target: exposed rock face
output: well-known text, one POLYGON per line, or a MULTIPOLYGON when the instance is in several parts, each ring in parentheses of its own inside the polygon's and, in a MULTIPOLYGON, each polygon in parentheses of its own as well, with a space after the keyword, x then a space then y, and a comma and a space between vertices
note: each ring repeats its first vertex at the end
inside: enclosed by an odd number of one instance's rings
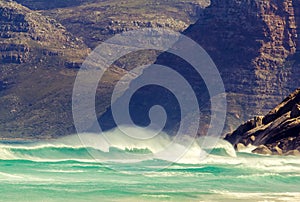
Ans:
MULTIPOLYGON (((90 51, 82 41, 71 34, 60 24, 53 20, 12 1, 4 0, 0 0, 0 7, 0 107, 0 133, 1 138, 46 138, 74 133, 71 110, 71 96, 74 79, 76 75, 75 70, 66 68, 67 64, 77 64, 83 61, 88 52, 90 51)), ((71 66, 77 68, 77 65, 71 66)))
MULTIPOLYGON (((193 0, 189 1, 183 0, 165 1, 155 0, 151 1, 145 0, 129 0, 121 3, 116 0, 103 1, 99 0, 84 0, 66 1, 54 0, 50 2, 46 0, 18 0, 16 1, 30 8, 25 7, 13 1, 7 0, 0 0, 0 67, 1 71, 0 80, 4 82, 0 84, 0 138, 48 138, 75 133, 72 116, 72 103, 71 97, 77 70, 89 49, 84 45, 83 40, 93 48, 105 39, 123 31, 147 27, 164 27, 180 31, 187 27, 196 20, 202 10, 202 5, 207 5, 207 1, 193 0)), ((100 99, 96 99, 97 111, 99 117, 110 104, 110 96, 114 85, 118 79, 125 74, 126 68, 113 67, 104 77, 103 82, 97 91, 100 99)), ((148 58, 137 62, 149 62, 148 58)), ((155 60, 156 54, 152 54, 151 59, 155 60)))
MULTIPOLYGON (((299 4, 294 0, 275 1, 253 0, 212 0, 211 5, 204 10, 203 14, 198 21, 187 29, 184 33, 200 44, 210 55, 216 64, 223 79, 227 93, 228 107, 226 126, 224 134, 231 131, 243 122, 255 116, 256 120, 251 121, 242 126, 239 130, 246 131, 250 128, 263 124, 261 115, 266 113, 297 87, 300 86, 300 70, 294 62, 296 53, 299 48, 297 45, 298 36, 297 19, 296 14, 299 9, 299 4)), ((199 102, 199 107, 203 113, 201 120, 199 135, 205 134, 210 119, 208 93, 203 81, 197 77, 197 72, 193 71, 191 67, 183 61, 173 56, 167 54, 163 54, 157 59, 156 63, 171 67, 185 77, 190 83, 194 90, 199 102)), ((172 108, 168 111, 174 111, 177 109, 176 104, 171 98, 166 98, 164 102, 162 97, 156 98, 158 102, 165 103, 172 108)), ((138 95, 142 97, 148 94, 153 94, 157 93, 155 90, 151 91, 148 89, 138 95)), ((147 99, 148 104, 153 103, 154 95, 147 99)), ((140 108, 141 104, 137 103, 133 109, 136 110, 140 108)), ((141 116, 137 119, 142 120, 141 116)))
POLYGON ((228 94, 228 112, 227 129, 234 127, 241 121, 247 120, 254 116, 260 115, 265 113, 274 107, 274 103, 278 103, 298 86, 300 86, 300 71, 295 60, 299 60, 296 56, 297 51, 299 51, 299 10, 300 6, 299 1, 295 0, 272 1, 254 0, 212 0, 210 6, 204 10, 203 16, 185 32, 189 36, 198 42, 210 55, 216 64, 224 81, 225 87, 228 94))
POLYGON ((63 26, 52 19, 47 18, 33 11, 14 2, 5 0, 0 2, 0 62, 5 63, 24 63, 37 58, 42 55, 48 56, 51 55, 64 56, 70 60, 77 60, 81 57, 82 61, 89 51, 78 38, 74 37, 69 33, 65 29, 63 26), (73 56, 76 51, 76 57, 73 56))
MULTIPOLYGON (((77 72, 72 69, 79 68, 82 57, 88 51, 80 39, 72 36, 57 20, 76 36, 83 38, 90 47, 95 47, 99 42, 119 32, 144 27, 164 27, 181 30, 188 26, 200 13, 203 2, 186 4, 185 1, 173 1, 170 7, 170 1, 145 1, 147 8, 153 12, 148 13, 133 4, 124 5, 120 4, 114 4, 110 1, 93 0, 94 4, 85 4, 80 0, 76 1, 75 7, 62 6, 46 7, 59 9, 36 12, 8 0, 0 0, 0 7, 0 34, 1 64, 1 70, 0 81, 10 79, 16 84, 8 84, 13 86, 10 91, 2 90, 5 95, 0 98, 0 129, 15 133, 19 129, 33 135, 48 134, 49 136, 54 134, 61 135, 68 133, 72 127, 72 119, 70 105, 70 95, 72 91, 72 83, 77 72), (56 20, 43 16, 45 13, 56 20), (58 68, 63 66, 68 67, 63 70, 58 68), (128 10, 128 5, 134 5, 128 10), (164 6, 157 6, 162 2, 164 6), (42 66, 46 69, 38 68, 42 66)), ((217 65, 223 78, 228 96, 228 111, 227 130, 231 129, 250 117, 265 113, 297 86, 299 86, 300 79, 299 66, 293 62, 300 59, 296 56, 299 51, 299 0, 268 1, 242 0, 212 0, 211 6, 206 9, 197 23, 185 31, 186 34, 201 44, 209 53, 217 65)), ((199 86, 203 82, 192 73, 179 68, 178 62, 162 58, 168 66, 172 63, 178 67, 179 72, 188 77, 200 101, 208 102, 199 86)), ((106 102, 99 103, 101 113, 110 105, 109 94, 105 88, 99 90, 99 97, 105 98, 106 102)), ((259 117, 239 129, 243 132, 250 128, 265 124, 266 119, 259 117)), ((38 9, 50 1, 42 0, 18 1, 38 9), (37 1, 40 6, 35 6, 37 1)), ((123 72, 116 68, 114 73, 107 77, 105 83, 112 84, 111 80, 119 77, 123 72)), ((155 97, 146 88, 145 92, 153 101, 155 97)), ((251 135, 248 141, 254 141, 258 139, 255 135, 251 135)), ((297 116, 297 108, 293 114, 297 116)))
POLYGON ((81 1, 79 0, 62 3, 66 5, 69 4, 69 6, 59 6, 61 3, 56 3, 57 7, 54 7, 50 10, 47 9, 49 4, 47 0, 32 1, 16 0, 19 2, 31 8, 36 8, 43 10, 42 13, 55 19, 60 22, 77 37, 82 37, 84 41, 89 47, 94 48, 101 42, 111 37, 115 34, 130 30, 135 30, 141 28, 156 27, 170 29, 178 31, 183 31, 191 24, 196 22, 204 7, 208 6, 209 2, 208 0, 174 0, 170 1, 150 0, 128 0, 121 2, 114 0, 103 1, 101 0, 93 0, 81 1))
POLYGON ((250 144, 260 146, 252 152, 256 153, 267 154, 275 154, 279 155, 286 154, 298 154, 300 151, 300 111, 299 107, 300 101, 300 88, 299 88, 282 102, 267 114, 258 125, 253 123, 255 122, 253 119, 240 126, 237 130, 232 133, 227 135, 225 139, 232 143, 236 147, 240 144, 246 145, 246 146, 250 144))

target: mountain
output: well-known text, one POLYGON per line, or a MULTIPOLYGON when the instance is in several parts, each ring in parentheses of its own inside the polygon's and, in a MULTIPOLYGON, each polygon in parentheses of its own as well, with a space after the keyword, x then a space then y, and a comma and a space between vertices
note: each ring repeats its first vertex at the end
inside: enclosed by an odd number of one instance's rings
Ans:
MULTIPOLYGON (((72 86, 80 64, 89 51, 102 41, 120 32, 143 27, 165 27, 180 31, 189 27, 183 32, 200 44, 210 55, 216 64, 224 81, 228 100, 228 110, 225 131, 231 131, 240 124, 254 116, 266 113, 299 85, 299 8, 297 0, 272 1, 238 0, 212 0, 210 6, 203 10, 208 5, 206 1, 169 0, 161 1, 134 1, 129 0, 120 2, 95 0, 81 1, 55 1, 51 2, 44 0, 17 0, 20 4, 13 1, 5 0, 0 3, 1 36, 0 40, 1 58, 0 93, 1 101, 0 131, 3 137, 38 137, 43 138, 69 134, 75 132, 72 121, 71 106, 72 86), (195 24, 188 27, 194 20, 195 24)), ((106 118, 110 104, 110 97, 114 84, 129 70, 133 68, 132 64, 138 60, 139 64, 146 64, 150 61, 171 66, 185 76, 194 89, 203 112, 203 123, 200 128, 205 132, 209 122, 209 100, 206 88, 201 78, 196 78, 186 62, 164 53, 156 60, 156 53, 143 56, 139 54, 121 59, 112 67, 99 87, 97 97, 101 97, 102 101, 97 100, 97 114, 101 120, 106 118)), ((178 108, 171 94, 161 92, 154 96, 157 90, 144 89, 140 95, 147 95, 142 104, 132 102, 133 115, 145 111, 141 106, 152 106, 154 99, 169 106, 171 112, 178 108), (159 100, 162 96, 167 101, 159 100)), ((175 114, 171 125, 175 125, 178 121, 175 114)))
POLYGON ((300 155, 300 89, 298 89, 290 95, 266 115, 263 118, 262 116, 253 118, 240 126, 232 133, 228 134, 225 139, 232 143, 237 149, 241 149, 251 144, 252 145, 259 146, 251 152, 263 154, 273 154, 280 155, 284 154, 286 155, 291 154, 300 155))
POLYGON ((300 84, 299 78, 300 74, 299 66, 300 60, 300 5, 298 0, 268 1, 242 0, 212 0, 210 6, 205 9, 203 15, 195 24, 190 26, 184 33, 199 43, 207 51, 214 61, 219 70, 224 82, 227 94, 228 103, 227 124, 227 131, 231 131, 243 121, 247 120, 254 116, 265 114, 291 92, 293 92, 300 84))
POLYGON ((71 34, 59 23, 53 19, 45 17, 36 12, 33 12, 29 9, 11 1, 0 1, 1 27, 0 33, 1 41, 1 62, 6 63, 25 63, 31 61, 39 61, 43 56, 52 55, 59 56, 73 62, 84 59, 88 52, 86 47, 81 40, 75 37, 71 34))
POLYGON ((61 23, 72 33, 76 36, 83 39, 84 41, 89 47, 94 48, 101 42, 109 38, 118 33, 125 31, 137 29, 145 27, 163 27, 178 31, 184 31, 189 25, 193 23, 198 19, 202 12, 204 7, 208 6, 209 2, 206 0, 127 0, 120 1, 114 0, 88 0, 62 1, 56 0, 50 2, 46 0, 18 0, 16 1, 34 10, 38 10, 43 14, 55 19, 61 23))
MULTIPOLYGON (((208 2, 202 1, 186 0, 170 1, 123 1, 120 5, 118 1, 103 1, 97 0, 79 1, 73 1, 19 0, 15 1, 3 0, 0 4, 0 62, 1 66, 0 83, 0 128, 1 138, 49 138, 76 133, 73 123, 71 107, 72 103, 71 98, 74 82, 78 69, 90 50, 88 46, 93 48, 104 40, 121 31, 151 26, 166 26, 176 30, 184 30, 190 23, 195 22, 203 7, 208 2)), ((114 84, 127 72, 125 68, 120 68, 113 66, 104 76, 103 82, 99 84, 98 95, 101 99, 97 99, 97 112, 100 116, 110 104, 110 97, 114 84)), ((156 53, 148 53, 143 61, 141 58, 138 62, 143 64, 156 59, 156 53)), ((126 57, 115 63, 122 67, 130 61, 126 57)))
MULTIPOLYGON (((300 18, 299 14, 300 6, 296 0, 272 1, 240 0, 212 0, 210 6, 206 7, 198 21, 183 32, 203 47, 208 53, 216 64, 224 83, 227 97, 227 117, 223 135, 233 130, 241 124, 255 116, 265 114, 291 92, 300 86, 300 55, 299 30, 300 18)), ((162 53, 154 63, 167 66, 181 74, 191 85, 198 99, 201 116, 199 135, 205 134, 210 124, 211 115, 209 94, 203 79, 187 62, 171 54, 162 53)), ((178 102, 170 95, 165 92, 154 89, 145 88, 136 94, 136 100, 143 100, 143 102, 132 102, 132 115, 136 115, 135 121, 145 126, 150 121, 144 115, 152 104, 163 104, 172 119, 169 130, 177 130, 180 119, 180 114, 173 112, 178 110, 178 102)), ((110 109, 99 120, 107 127, 112 121, 110 109)), ((110 128, 115 126, 111 124, 110 128)))
POLYGON ((70 104, 72 87, 76 72, 73 68, 78 68, 90 50, 81 40, 70 33, 59 23, 55 20, 44 16, 12 1, 2 0, 0 3, 0 65, 1 72, 0 77, 0 129, 1 137, 36 138, 40 136, 49 137, 55 134, 65 134, 67 130, 73 132, 71 116, 72 117, 70 104))

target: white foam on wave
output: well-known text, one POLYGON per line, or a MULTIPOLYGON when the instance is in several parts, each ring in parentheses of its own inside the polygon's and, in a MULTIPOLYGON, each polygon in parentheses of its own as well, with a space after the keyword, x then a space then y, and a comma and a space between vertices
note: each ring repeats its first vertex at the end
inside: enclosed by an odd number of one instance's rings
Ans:
POLYGON ((54 169, 40 169, 35 171, 41 172, 56 173, 82 173, 86 171, 82 170, 70 170, 54 169))
POLYGON ((236 153, 234 148, 233 147, 229 142, 219 138, 213 137, 201 137, 196 139, 197 143, 201 146, 202 149, 212 151, 210 150, 217 149, 223 149, 226 153, 228 155, 232 157, 236 157, 236 153))
POLYGON ((5 177, 5 179, 9 178, 10 179, 23 179, 23 177, 21 176, 17 176, 19 175, 12 174, 1 172, 0 173, 0 178, 1 180, 1 176, 5 177))
POLYGON ((0 159, 5 160, 11 160, 16 158, 16 156, 11 152, 7 149, 3 148, 2 149, 0 145, 0 159))
POLYGON ((196 141, 191 137, 187 136, 174 138, 163 132, 153 136, 154 131, 150 131, 142 128, 131 128, 127 126, 121 126, 121 127, 99 134, 94 134, 88 133, 68 136, 53 140, 24 144, 0 144, 0 159, 8 160, 9 159, 21 159, 37 161, 57 161, 76 160, 88 162, 98 161, 124 162, 122 163, 138 162, 144 160, 158 159, 173 162, 188 164, 198 164, 202 162, 208 154, 201 147, 205 149, 212 149, 215 147, 224 149, 229 155, 235 157, 236 155, 234 150, 230 144, 225 141, 213 139, 214 138, 201 138, 196 141), (92 152, 90 158, 84 158, 76 156, 76 151, 74 151, 74 155, 67 153, 71 156, 66 157, 65 155, 59 156, 41 156, 38 154, 35 156, 34 150, 45 149, 53 150, 53 148, 58 149, 54 152, 59 152, 60 148, 78 149, 83 148, 91 148, 95 149, 94 153, 101 152, 109 153, 104 158, 103 155, 94 156, 92 152), (127 155, 112 153, 118 151, 111 151, 110 148, 117 148, 125 153, 131 150, 138 149, 151 151, 153 153, 147 154, 135 154, 127 155), (135 134, 126 135, 123 131, 128 131, 135 134), (141 139, 134 138, 136 137, 141 137, 141 139), (146 137, 153 137, 147 139, 146 137))
MULTIPOLYGON (((22 159, 43 162, 49 162, 66 161, 71 160, 90 163, 99 162, 132 163, 148 160, 156 159, 185 164, 193 164, 197 165, 212 164, 226 165, 230 164, 242 168, 250 168, 260 170, 264 170, 272 172, 300 172, 300 159, 295 157, 278 157, 250 155, 237 157, 234 148, 228 142, 210 137, 195 139, 189 139, 190 137, 181 138, 176 140, 165 133, 161 133, 152 138, 146 139, 140 139, 134 138, 123 133, 122 130, 116 129, 100 134, 85 134, 73 135, 49 141, 45 141, 27 144, 0 144, 0 160, 22 159), (77 149, 84 148, 93 148, 96 156, 90 155, 83 153, 81 157, 77 152, 84 152, 84 150, 69 150, 65 151, 63 148, 77 149), (224 150, 229 155, 213 154, 206 153, 216 148, 224 150), (135 149, 150 151, 153 153, 136 153, 127 151, 136 151, 135 149), (41 155, 37 150, 46 148, 41 155), (47 156, 47 147, 52 153, 47 156), (114 150, 110 148, 116 148, 119 150, 114 150), (61 154, 59 157, 54 155, 61 154)), ((132 132, 138 133, 133 136, 137 137, 140 133, 142 137, 147 137, 152 131, 134 129, 132 132)))
POLYGON ((237 168, 246 169, 250 169, 264 171, 271 173, 286 173, 293 172, 300 173, 300 158, 296 157, 271 156, 262 156, 262 155, 250 157, 251 156, 244 157, 238 156, 240 157, 235 158, 223 156, 209 155, 207 158, 203 159, 202 164, 219 165, 231 165, 236 167, 237 168))

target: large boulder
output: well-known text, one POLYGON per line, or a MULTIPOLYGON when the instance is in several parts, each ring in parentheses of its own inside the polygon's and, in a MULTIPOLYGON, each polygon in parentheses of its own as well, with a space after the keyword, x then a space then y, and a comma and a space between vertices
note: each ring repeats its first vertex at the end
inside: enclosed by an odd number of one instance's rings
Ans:
POLYGON ((253 151, 254 153, 269 154, 284 155, 297 154, 297 151, 300 151, 300 99, 299 101, 300 93, 300 88, 293 93, 289 96, 281 103, 272 110, 266 116, 262 118, 262 123, 254 127, 253 120, 251 120, 241 125, 238 129, 231 133, 226 136, 225 139, 232 143, 236 148, 240 144, 244 144, 245 146, 252 145, 259 146, 253 151))

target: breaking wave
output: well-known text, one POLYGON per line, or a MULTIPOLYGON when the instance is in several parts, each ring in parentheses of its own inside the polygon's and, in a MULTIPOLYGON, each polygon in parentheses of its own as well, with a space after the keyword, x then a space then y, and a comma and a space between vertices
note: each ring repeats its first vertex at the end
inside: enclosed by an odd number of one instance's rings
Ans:
MULTIPOLYGON (((153 138, 145 139, 139 139, 128 136, 118 129, 115 129, 101 134, 85 134, 73 135, 52 140, 29 143, 10 143, 8 142, 0 144, 0 160, 16 160, 49 161, 57 161, 74 160, 78 161, 123 162, 129 162, 151 160, 157 159, 172 162, 194 164, 201 163, 208 153, 216 155, 236 157, 235 152, 230 143, 223 140, 212 140, 218 144, 210 145, 206 143, 209 138, 201 138, 191 141, 188 136, 178 140, 162 132, 153 138), (175 159, 174 156, 180 157, 175 159)), ((140 136, 145 137, 152 131, 131 129, 135 133, 134 137, 140 136)))

